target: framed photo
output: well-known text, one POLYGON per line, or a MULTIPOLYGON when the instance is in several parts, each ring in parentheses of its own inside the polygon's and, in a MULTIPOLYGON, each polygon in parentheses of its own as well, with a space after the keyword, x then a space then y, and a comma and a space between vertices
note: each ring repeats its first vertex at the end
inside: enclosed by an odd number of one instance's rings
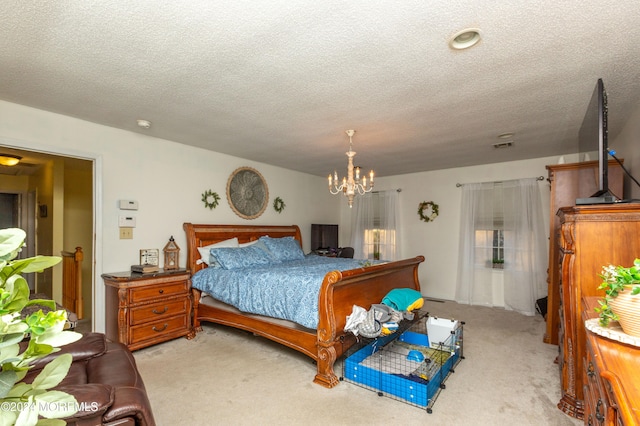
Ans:
POLYGON ((140 249, 140 265, 150 265, 159 266, 159 249, 140 249))
POLYGON ((233 172, 230 176, 227 183, 227 199, 233 211, 239 216, 245 219, 254 219, 260 216, 266 208, 268 200, 268 188, 266 182, 261 174, 255 169, 248 167, 240 167, 233 172))

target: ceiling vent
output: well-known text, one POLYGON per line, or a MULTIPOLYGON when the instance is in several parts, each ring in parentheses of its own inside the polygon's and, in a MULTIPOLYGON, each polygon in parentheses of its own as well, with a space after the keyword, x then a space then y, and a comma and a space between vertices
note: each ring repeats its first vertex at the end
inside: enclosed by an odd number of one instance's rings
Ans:
POLYGON ((513 146, 513 142, 511 141, 507 141, 509 142, 504 142, 494 143, 493 146, 494 148, 499 149, 504 148, 508 148, 513 146))

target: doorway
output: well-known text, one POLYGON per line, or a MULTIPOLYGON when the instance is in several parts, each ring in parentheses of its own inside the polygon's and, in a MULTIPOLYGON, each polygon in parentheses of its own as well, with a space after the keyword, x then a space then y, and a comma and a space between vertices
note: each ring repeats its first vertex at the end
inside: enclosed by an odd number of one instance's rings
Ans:
MULTIPOLYGON (((12 227, 20 227, 27 232, 27 246, 20 257, 30 257, 38 254, 60 256, 62 251, 75 251, 75 247, 81 247, 85 257, 82 266, 82 286, 84 302, 83 306, 84 316, 82 323, 84 331, 94 330, 94 263, 94 225, 95 221, 94 200, 95 169, 93 160, 5 147, 0 146, 3 152, 9 152, 22 158, 17 166, 0 166, 0 224, 1 228, 12 227)), ((36 274, 25 274, 31 291, 44 294, 60 303, 62 302, 62 264, 36 274), (26 275, 33 275, 31 279, 26 275)))
POLYGON ((0 228, 4 229, 5 228, 16 227, 18 224, 18 218, 19 194, 0 193, 0 228))
MULTIPOLYGON (((11 228, 21 228, 28 234, 25 241, 26 245, 18 255, 19 260, 35 256, 37 252, 36 247, 35 222, 35 202, 36 198, 35 191, 29 192, 0 192, 0 229, 11 228)), ((31 291, 35 291, 36 285, 36 273, 23 273, 22 275, 27 282, 31 291)))

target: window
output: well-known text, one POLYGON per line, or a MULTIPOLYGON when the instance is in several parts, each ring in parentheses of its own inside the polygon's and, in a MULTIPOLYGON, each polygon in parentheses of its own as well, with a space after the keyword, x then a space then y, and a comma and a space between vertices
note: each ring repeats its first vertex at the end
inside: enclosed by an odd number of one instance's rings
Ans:
POLYGON ((503 269, 504 263, 504 209, 502 184, 496 183, 493 187, 483 192, 483 197, 484 203, 474 223, 475 229, 475 262, 478 267, 483 267, 497 269, 503 269))
POLYGON ((364 245, 365 253, 367 254, 367 258, 371 258, 375 260, 379 260, 385 256, 381 257, 381 253, 391 253, 395 248, 395 229, 366 229, 365 232, 364 245))
POLYGON ((502 183, 495 183, 492 187, 484 190, 483 195, 484 204, 478 213, 475 223, 475 263, 477 267, 491 268, 496 269, 503 269, 504 265, 504 211, 503 188, 502 183))
POLYGON ((539 184, 536 178, 505 181, 503 183, 491 182, 463 185, 461 210, 460 252, 456 290, 456 301, 476 305, 494 306, 503 304, 505 308, 520 312, 526 315, 535 315, 535 301, 546 293, 546 249, 539 184), (496 280, 494 271, 501 266, 500 261, 503 261, 504 269, 500 274, 502 279, 496 280))
POLYGON ((504 231, 501 229, 484 229, 484 230, 475 230, 475 242, 476 248, 475 252, 476 256, 475 261, 476 265, 480 267, 486 267, 498 269, 502 269, 504 262, 504 231))
POLYGON ((497 230, 493 230, 492 265, 493 269, 502 269, 504 264, 504 232, 501 228, 497 230))
POLYGON ((367 194, 358 198, 354 206, 356 211, 352 218, 352 235, 351 244, 354 248, 355 252, 354 256, 361 259, 382 260, 392 261, 398 259, 398 248, 396 244, 396 216, 398 200, 398 191, 393 190, 367 194))

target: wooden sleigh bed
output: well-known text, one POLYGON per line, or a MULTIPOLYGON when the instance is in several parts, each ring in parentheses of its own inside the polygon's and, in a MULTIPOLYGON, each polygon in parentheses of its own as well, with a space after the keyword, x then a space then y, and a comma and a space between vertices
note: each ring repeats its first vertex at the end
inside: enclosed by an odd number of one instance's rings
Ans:
MULTIPOLYGON (((201 299, 202 291, 193 288, 194 302, 194 315, 193 324, 196 332, 201 331, 201 321, 208 321, 248 331, 299 351, 316 361, 317 371, 314 382, 329 388, 336 386, 339 382, 334 370, 334 363, 355 341, 353 334, 344 332, 347 316, 351 314, 354 304, 368 309, 372 304, 379 303, 392 288, 410 288, 419 290, 418 265, 425 260, 423 256, 345 271, 332 271, 325 276, 319 294, 319 314, 317 330, 306 328, 293 322, 242 312, 231 306, 215 300, 208 296, 201 299)), ((201 258, 197 248, 236 237, 240 243, 252 241, 266 235, 275 238, 292 236, 301 243, 301 234, 298 226, 214 225, 184 223, 187 239, 187 267, 193 274, 207 266, 196 261, 201 258)))

